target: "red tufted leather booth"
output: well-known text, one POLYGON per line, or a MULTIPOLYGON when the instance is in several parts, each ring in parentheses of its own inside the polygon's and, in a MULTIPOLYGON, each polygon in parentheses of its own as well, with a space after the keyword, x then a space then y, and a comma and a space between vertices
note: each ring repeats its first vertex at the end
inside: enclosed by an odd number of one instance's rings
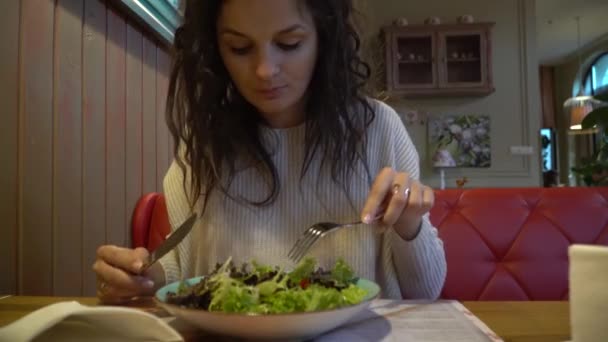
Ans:
MULTIPOLYGON (((445 248, 448 268, 446 281, 441 298, 463 300, 566 300, 568 296, 568 264, 567 247, 573 243, 597 244, 608 245, 608 188, 503 188, 495 189, 481 189, 436 191, 436 202, 431 212, 431 220, 438 229, 445 248)), ((133 247, 144 246, 153 251, 170 231, 164 199, 160 193, 144 195, 137 204, 132 221, 133 247)))
POLYGON ((568 296, 568 246, 573 243, 597 244, 608 245, 608 188, 506 188, 500 189, 445 190, 437 192, 435 205, 431 212, 431 220, 438 229, 445 246, 448 269, 446 282, 442 294, 442 298, 464 300, 566 300, 568 296))

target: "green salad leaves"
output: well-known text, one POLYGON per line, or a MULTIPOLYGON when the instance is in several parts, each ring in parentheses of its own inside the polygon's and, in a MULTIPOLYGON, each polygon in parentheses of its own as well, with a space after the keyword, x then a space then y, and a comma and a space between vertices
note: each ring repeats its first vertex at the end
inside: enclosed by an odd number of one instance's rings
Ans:
POLYGON ((366 295, 366 291, 356 285, 358 279, 349 265, 340 258, 331 270, 327 271, 316 267, 316 260, 312 258, 305 258, 290 272, 253 262, 237 269, 229 258, 223 265, 218 264, 213 272, 192 286, 182 282, 176 293, 167 293, 167 302, 181 306, 219 312, 255 314, 273 314, 316 311, 334 309, 361 302, 366 295))

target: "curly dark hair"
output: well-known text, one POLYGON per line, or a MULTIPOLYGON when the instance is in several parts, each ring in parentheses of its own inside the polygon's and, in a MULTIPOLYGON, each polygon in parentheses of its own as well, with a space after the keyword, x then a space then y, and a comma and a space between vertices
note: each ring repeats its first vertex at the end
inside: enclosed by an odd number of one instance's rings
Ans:
MULTIPOLYGON (((176 30, 173 61, 167 103, 167 122, 175 144, 174 153, 177 162, 185 173, 186 162, 191 168, 189 195, 191 206, 203 194, 205 206, 211 191, 218 189, 228 196, 228 187, 234 177, 237 158, 247 156, 269 185, 268 197, 261 201, 247 201, 260 207, 273 203, 281 189, 278 175, 268 150, 261 139, 260 126, 262 119, 257 110, 237 92, 220 55, 216 32, 218 19, 223 0, 188 0, 183 25, 176 30), (179 154, 180 144, 183 149, 183 161, 179 154)), ((301 178, 305 176, 315 155, 321 156, 321 166, 330 162, 332 180, 340 185, 348 192, 347 182, 357 163, 362 162, 369 176, 365 152, 365 131, 375 117, 374 111, 363 91, 372 71, 359 55, 361 40, 353 22, 353 0, 301 0, 312 15, 318 35, 318 52, 317 61, 308 90, 308 99, 305 109, 305 156, 301 168, 301 178)))

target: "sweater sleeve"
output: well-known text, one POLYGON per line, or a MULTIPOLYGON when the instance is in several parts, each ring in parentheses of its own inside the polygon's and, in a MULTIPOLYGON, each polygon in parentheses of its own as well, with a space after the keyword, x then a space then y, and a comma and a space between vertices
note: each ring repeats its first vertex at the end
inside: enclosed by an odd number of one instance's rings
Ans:
MULTIPOLYGON (((393 262, 397 275, 402 296, 411 299, 438 299, 444 284, 447 269, 443 243, 438 236, 438 230, 431 224, 428 213, 423 216, 419 234, 411 241, 404 240, 391 228, 387 233, 387 237, 390 241, 393 262)), ((393 167, 400 172, 407 172, 412 179, 420 180, 419 158, 418 153, 409 136, 403 123, 396 112, 387 105, 382 104, 379 109, 386 120, 387 129, 391 131, 390 134, 393 152, 392 161, 393 167)))
MULTIPOLYGON (((174 160, 163 180, 163 188, 171 230, 173 231, 188 219, 191 213, 188 199, 184 189, 184 176, 182 170, 174 160)), ((177 281, 191 275, 192 271, 191 252, 191 231, 180 243, 177 248, 172 251, 159 260, 164 272, 166 283, 177 281)), ((188 183, 185 188, 189 188, 188 183)), ((187 172, 190 172, 188 167, 187 172)))

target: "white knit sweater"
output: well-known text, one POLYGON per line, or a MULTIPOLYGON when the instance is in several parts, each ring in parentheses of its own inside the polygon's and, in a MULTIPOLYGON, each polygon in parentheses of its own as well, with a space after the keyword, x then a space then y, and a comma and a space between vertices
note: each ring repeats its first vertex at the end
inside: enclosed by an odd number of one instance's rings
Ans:
MULTIPOLYGON (((305 128, 305 124, 286 129, 264 128, 264 133, 280 178, 281 188, 277 199, 271 206, 257 207, 239 203, 215 192, 211 196, 205 213, 174 253, 170 253, 161 260, 167 282, 204 274, 231 256, 237 265, 252 260, 267 264, 288 267, 294 266, 287 257, 288 252, 301 233, 312 224, 323 221, 349 222, 358 220, 369 191, 368 178, 362 165, 354 174, 349 185, 350 195, 356 207, 355 211, 340 186, 333 183, 330 176, 319 176, 318 160, 314 160, 305 177, 300 182, 300 174, 304 150, 303 144, 305 128)), ((380 285, 383 298, 437 298, 443 286, 446 272, 446 264, 442 241, 426 215, 419 234, 413 241, 404 241, 392 228, 380 233, 371 226, 362 225, 340 230, 320 240, 309 254, 317 259, 321 267, 330 268, 338 257, 343 257, 359 276, 376 281, 380 285)), ((388 166, 407 173, 419 180, 419 161, 418 154, 402 122, 394 110, 385 104, 374 100, 372 104, 377 117, 369 128, 367 152, 371 176, 375 177, 383 167, 388 166)), ((183 174, 174 161, 164 179, 164 189, 170 223, 173 229, 181 224, 190 214, 188 202, 182 186, 183 174)), ((267 194, 267 186, 251 168, 238 172, 229 191, 254 200, 264 199, 267 194)))

